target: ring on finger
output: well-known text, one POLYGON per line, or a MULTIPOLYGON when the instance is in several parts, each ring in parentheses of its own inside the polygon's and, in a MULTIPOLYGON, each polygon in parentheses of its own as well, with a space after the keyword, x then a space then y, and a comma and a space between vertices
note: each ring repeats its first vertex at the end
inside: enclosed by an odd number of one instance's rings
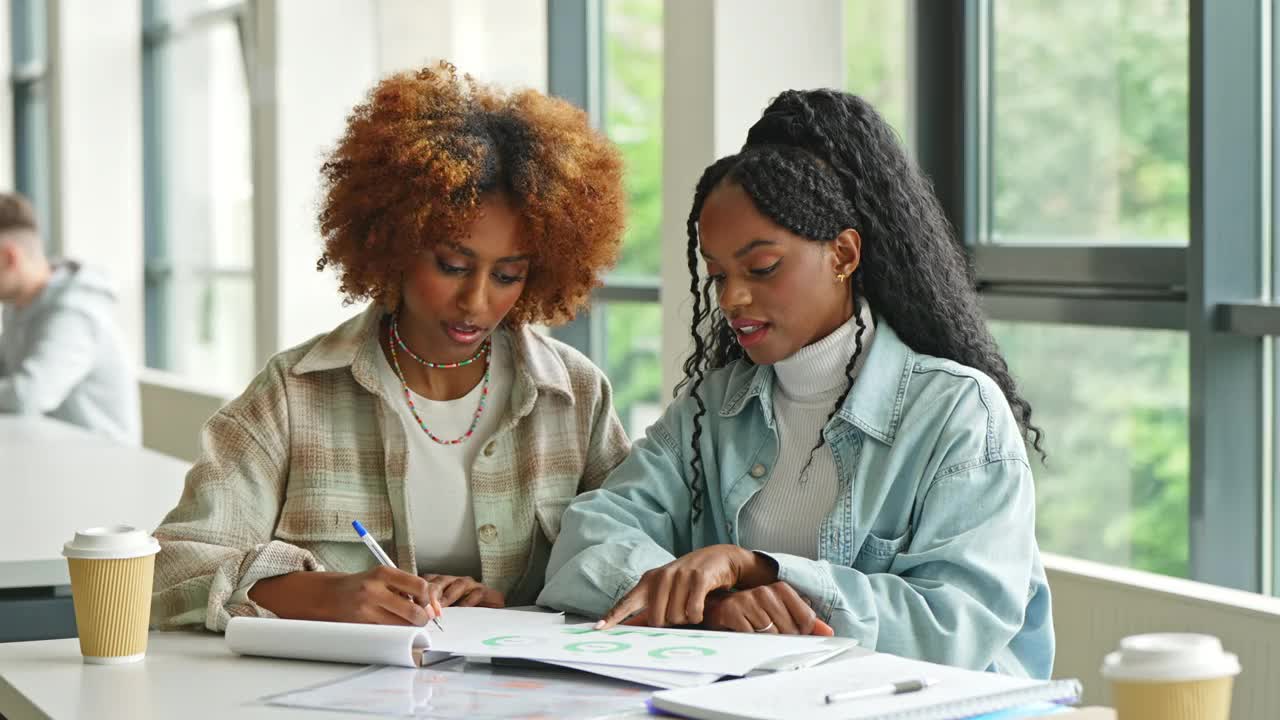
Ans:
POLYGON ((754 633, 764 633, 774 628, 774 622, 770 621, 766 626, 757 629, 753 627, 754 633))

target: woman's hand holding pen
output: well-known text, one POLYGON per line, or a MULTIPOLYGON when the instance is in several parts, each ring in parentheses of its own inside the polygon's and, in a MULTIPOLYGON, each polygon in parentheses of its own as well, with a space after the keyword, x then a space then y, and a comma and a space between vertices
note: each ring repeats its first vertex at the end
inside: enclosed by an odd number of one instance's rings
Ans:
POLYGON ((645 624, 652 627, 661 627, 703 623, 707 596, 716 591, 740 587, 751 588, 776 580, 776 569, 768 559, 736 545, 722 544, 702 548, 687 554, 668 564, 646 572, 635 587, 610 610, 597 625, 597 629, 607 629, 642 611, 645 615, 645 624))
POLYGON ((361 573, 299 572, 259 580, 249 592, 250 599, 282 618, 395 625, 423 626, 441 614, 440 588, 426 580, 398 569, 379 566, 361 573))
POLYGON ((501 608, 505 606, 504 594, 482 584, 471 577, 430 574, 421 576, 439 590, 440 602, 443 607, 451 606, 501 608))

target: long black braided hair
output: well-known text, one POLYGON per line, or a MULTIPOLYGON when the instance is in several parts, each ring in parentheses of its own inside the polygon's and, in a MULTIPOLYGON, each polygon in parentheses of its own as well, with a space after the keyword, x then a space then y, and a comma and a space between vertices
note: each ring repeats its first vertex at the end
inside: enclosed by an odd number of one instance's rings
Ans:
POLYGON ((693 517, 700 515, 705 482, 700 443, 705 405, 698 392, 707 372, 740 360, 750 362, 711 295, 712 279, 699 280, 698 219, 708 194, 725 180, 739 184, 762 214, 782 228, 812 241, 829 242, 846 228, 856 229, 863 239, 860 262, 849 283, 857 326, 856 349, 844 369, 848 382, 827 420, 843 405, 852 387, 852 372, 861 353, 864 327, 856 301, 864 297, 904 342, 916 352, 948 359, 984 372, 1000 386, 1026 439, 1043 458, 1042 430, 1031 422, 1032 407, 1019 393, 980 311, 972 268, 929 185, 906 156, 893 130, 868 102, 854 95, 827 89, 784 92, 775 99, 749 131, 743 150, 709 165, 698 182, 687 223, 687 252, 693 308, 691 331, 694 345, 676 392, 687 386, 697 408, 693 420, 691 497, 693 517))

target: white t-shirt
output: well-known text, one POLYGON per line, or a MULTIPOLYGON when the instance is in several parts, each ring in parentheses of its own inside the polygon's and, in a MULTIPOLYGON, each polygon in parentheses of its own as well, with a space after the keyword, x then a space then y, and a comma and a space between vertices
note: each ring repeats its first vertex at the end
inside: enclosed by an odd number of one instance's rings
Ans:
MULTIPOLYGON (((443 445, 429 438, 411 414, 400 381, 388 361, 381 363, 384 386, 405 428, 407 444, 406 499, 419 572, 463 576, 481 579, 481 564, 472 499, 471 470, 478 452, 499 427, 508 407, 513 375, 507 338, 501 333, 494 333, 489 392, 484 412, 472 436, 463 444, 443 445)), ((445 441, 463 436, 470 426, 481 397, 483 384, 482 380, 464 397, 450 401, 435 401, 412 393, 418 414, 431 432, 445 441)), ((397 356, 402 368, 415 360, 399 351, 397 356)))

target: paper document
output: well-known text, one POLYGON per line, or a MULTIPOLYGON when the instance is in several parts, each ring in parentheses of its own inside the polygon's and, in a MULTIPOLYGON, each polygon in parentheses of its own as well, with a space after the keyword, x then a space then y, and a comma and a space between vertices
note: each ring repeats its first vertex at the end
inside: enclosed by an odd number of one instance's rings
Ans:
POLYGON ((495 720, 499 718, 599 718, 622 713, 643 713, 651 689, 597 677, 527 669, 511 669, 465 663, 462 659, 455 659, 427 668, 370 668, 330 683, 263 698, 262 702, 270 705, 438 720, 495 720))
POLYGON ((447 655, 437 652, 440 638, 448 637, 456 642, 475 644, 493 636, 496 628, 505 633, 517 633, 532 629, 545 629, 563 625, 563 614, 501 609, 452 607, 445 610, 445 632, 420 627, 236 617, 229 622, 226 631, 226 640, 230 649, 239 654, 339 662, 417 667, 425 656, 427 661, 445 659, 447 655))
POLYGON ((577 662, 657 670, 742 676, 761 665, 782 657, 848 646, 848 639, 807 636, 788 636, 658 628, 620 627, 602 631, 594 631, 592 622, 554 626, 527 626, 520 628, 492 627, 486 636, 448 632, 431 634, 432 649, 466 656, 487 657, 515 657, 546 662, 577 662))

